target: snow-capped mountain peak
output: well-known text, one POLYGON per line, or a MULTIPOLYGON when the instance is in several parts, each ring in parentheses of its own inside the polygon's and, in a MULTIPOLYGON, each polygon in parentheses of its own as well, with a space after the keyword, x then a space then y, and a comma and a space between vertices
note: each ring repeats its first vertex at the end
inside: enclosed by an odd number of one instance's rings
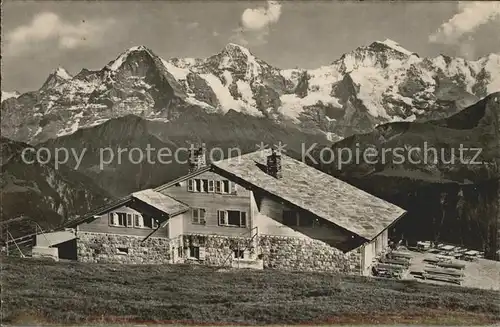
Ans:
POLYGON ((63 78, 61 79, 68 80, 72 78, 72 77, 65 68, 64 68, 60 66, 54 71, 53 75, 54 74, 58 77, 63 78))
POLYGON ((447 116, 489 94, 500 90, 500 55, 494 54, 472 61, 444 56, 433 58, 421 58, 390 39, 358 47, 332 63, 315 69, 279 69, 258 58, 245 47, 232 43, 228 44, 217 53, 207 58, 176 58, 164 60, 144 46, 136 46, 126 50, 99 71, 83 70, 73 78, 65 70, 57 69, 48 79, 42 88, 21 101, 13 100, 3 103, 2 116, 11 118, 2 120, 2 131, 7 137, 26 142, 39 142, 50 138, 72 133, 78 129, 97 125, 113 118, 133 114, 152 120, 173 121, 188 107, 193 106, 211 113, 223 114, 232 110, 281 122, 319 130, 331 136, 371 131, 376 125, 394 121, 440 118, 447 116), (25 123, 26 112, 35 117, 29 124, 25 123))
POLYGON ((122 53, 114 60, 107 64, 106 67, 107 68, 112 71, 115 71, 119 69, 131 54, 138 52, 145 52, 149 54, 150 54, 150 52, 148 48, 142 45, 138 45, 140 46, 134 46, 128 49, 122 53))
POLYGON ((253 79, 261 73, 261 65, 265 64, 265 63, 256 58, 250 51, 250 50, 240 45, 233 43, 229 43, 223 48, 221 52, 210 57, 206 61, 205 66, 210 66, 219 70, 226 70, 245 74, 245 79, 253 79))
POLYGON ((40 89, 44 91, 55 87, 64 84, 69 81, 73 78, 64 67, 59 66, 50 74, 40 89))
POLYGON ((387 46, 387 47, 397 51, 406 55, 411 56, 413 53, 410 51, 404 48, 398 43, 397 42, 390 39, 386 39, 383 41, 377 41, 373 42, 375 43, 387 46))
POLYGON ((10 98, 15 98, 19 97, 20 93, 17 91, 11 91, 13 92, 6 91, 2 91, 1 94, 1 102, 10 98))

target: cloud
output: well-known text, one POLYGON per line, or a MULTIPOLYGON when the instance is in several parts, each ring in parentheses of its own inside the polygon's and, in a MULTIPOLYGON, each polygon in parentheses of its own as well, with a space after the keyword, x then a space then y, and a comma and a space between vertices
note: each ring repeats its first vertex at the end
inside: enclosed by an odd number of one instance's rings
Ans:
MULTIPOLYGON (((458 44, 462 40, 464 35, 473 33, 481 26, 494 20, 500 17, 500 2, 492 1, 482 1, 480 2, 469 2, 459 3, 459 12, 446 22, 441 25, 434 33, 429 36, 429 41, 433 43, 438 43, 448 45, 458 44)), ((468 48, 471 44, 469 41, 468 48)))
POLYGON ((83 20, 77 23, 68 22, 61 19, 57 14, 50 12, 44 12, 36 15, 29 24, 20 26, 5 34, 5 53, 11 55, 18 55, 40 49, 40 46, 46 43, 54 44, 59 50, 71 50, 84 47, 93 47, 101 45, 105 42, 104 33, 116 22, 112 19, 99 19, 83 20))
POLYGON ((186 26, 186 29, 190 30, 198 28, 200 24, 199 22, 190 22, 192 23, 188 23, 186 26))
POLYGON ((231 39, 233 41, 245 45, 258 45, 267 43, 266 37, 269 33, 270 26, 278 22, 281 15, 281 4, 276 1, 267 1, 267 7, 251 8, 245 9, 240 18, 240 27, 234 30, 231 39))

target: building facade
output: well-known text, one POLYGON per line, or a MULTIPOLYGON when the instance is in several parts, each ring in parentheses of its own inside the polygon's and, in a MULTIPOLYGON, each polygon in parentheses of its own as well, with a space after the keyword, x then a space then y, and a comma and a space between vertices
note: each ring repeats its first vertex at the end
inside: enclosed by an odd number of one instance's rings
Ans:
MULTIPOLYGON (((193 158, 189 174, 159 187, 138 192, 98 210, 66 226, 74 229, 75 238, 70 241, 76 255, 73 259, 84 262, 155 263, 188 263, 240 268, 275 269, 314 271, 332 271, 351 274, 367 274, 375 257, 385 251, 388 245, 388 228, 404 214, 404 210, 366 193, 291 158, 273 153, 250 153, 233 162, 229 159, 206 166, 203 159, 193 158)), ((42 240, 38 246, 44 247, 42 240)))

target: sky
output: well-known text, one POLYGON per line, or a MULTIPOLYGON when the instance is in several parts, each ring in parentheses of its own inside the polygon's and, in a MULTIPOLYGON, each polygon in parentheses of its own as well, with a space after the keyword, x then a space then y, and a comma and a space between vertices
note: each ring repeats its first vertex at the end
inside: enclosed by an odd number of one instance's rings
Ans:
POLYGON ((184 57, 204 58, 218 52, 229 42, 245 45, 256 56, 279 68, 313 68, 329 64, 345 53, 378 40, 392 39, 405 48, 422 56, 436 56, 440 54, 463 57, 472 60, 493 52, 500 52, 500 2, 462 2, 444 1, 440 2, 322 1, 190 1, 20 1, 7 0, 3 2, 2 19, 2 91, 16 91, 24 92, 38 89, 52 71, 61 65, 74 75, 83 68, 100 69, 131 46, 144 45, 163 58, 184 57))

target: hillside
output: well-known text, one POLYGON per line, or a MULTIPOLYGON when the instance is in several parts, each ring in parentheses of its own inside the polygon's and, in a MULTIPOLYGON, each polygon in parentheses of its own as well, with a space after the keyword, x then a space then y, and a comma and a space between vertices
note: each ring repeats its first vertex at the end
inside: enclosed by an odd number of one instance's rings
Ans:
POLYGON ((468 326, 499 322, 498 292, 454 286, 437 286, 414 281, 400 281, 319 273, 244 270, 226 271, 204 266, 166 265, 137 265, 63 263, 43 262, 31 259, 23 260, 10 258, 3 262, 2 278, 3 296, 2 314, 4 322, 18 325, 45 324, 185 324, 212 325, 353 324, 417 324, 460 325, 468 326))
MULTIPOLYGON (((221 149, 225 158, 229 157, 231 149, 237 148, 243 153, 257 151, 257 145, 263 142, 269 146, 278 144, 279 140, 285 143, 287 154, 300 158, 302 142, 311 143, 330 144, 322 134, 308 132, 294 128, 287 128, 261 117, 248 116, 232 110, 223 115, 200 111, 193 107, 182 112, 176 120, 171 122, 151 121, 134 115, 130 115, 110 120, 101 125, 79 130, 73 134, 51 140, 39 145, 52 149, 63 147, 65 148, 88 149, 78 170, 90 177, 104 189, 116 196, 122 196, 138 190, 159 185, 187 173, 189 167, 184 163, 187 156, 187 150, 192 144, 205 143, 209 157, 213 148, 221 149), (100 157, 99 149, 111 148, 115 156, 110 164, 99 167, 100 157), (172 151, 171 162, 163 164, 157 157, 160 148, 172 151), (137 148, 144 153, 144 159, 139 163, 134 162, 140 157, 137 153, 130 161, 128 151, 133 148, 137 148), (146 148, 151 147, 151 161, 146 160, 146 148), (174 160, 174 154, 179 149, 179 160, 174 160), (118 153, 119 149, 128 149, 120 157, 118 153)), ((219 152, 213 151, 213 160, 221 159, 219 152)), ((74 167, 76 163, 70 161, 67 166, 74 167)), ((109 158, 106 151, 105 160, 109 158)))
POLYGON ((261 117, 288 127, 294 126, 322 132, 330 141, 357 133, 371 131, 377 124, 395 121, 409 121, 442 118, 454 113, 493 92, 500 90, 500 56, 495 54, 473 61, 450 57, 422 58, 389 39, 359 47, 335 60, 331 64, 315 69, 281 69, 270 65, 257 57, 244 47, 229 43, 218 53, 204 59, 184 58, 163 59, 144 46, 137 46, 126 50, 100 70, 92 71, 84 68, 74 76, 61 67, 50 74, 40 89, 2 100, 2 135, 18 141, 34 144, 72 133, 81 128, 99 125, 107 120, 132 114, 152 121, 173 122, 188 108, 195 107, 202 112, 223 115, 232 110, 242 113, 246 116, 261 117))
MULTIPOLYGON (((67 219, 86 212, 90 209, 103 204, 110 199, 109 194, 94 184, 91 179, 80 173, 63 167, 54 168, 53 163, 43 164, 37 163, 29 164, 22 161, 21 154, 27 145, 4 138, 0 138, 1 169, 0 182, 2 198, 1 203, 0 218, 1 222, 22 216, 26 216, 35 221, 44 229, 48 229, 58 226, 67 219)), ((35 226, 27 221, 22 221, 9 225, 9 231, 14 237, 28 234, 34 231, 35 226)), ((35 154, 29 153, 25 156, 30 161, 35 159, 35 154)))
POLYGON ((410 213, 396 225, 396 231, 410 240, 433 239, 437 241, 461 244, 484 250, 493 258, 499 242, 500 202, 500 119, 500 93, 497 92, 456 114, 448 118, 424 123, 410 122, 391 123, 379 126, 373 132, 349 137, 331 146, 334 153, 338 153, 339 149, 351 149, 353 154, 358 148, 361 154, 366 148, 371 147, 379 151, 374 160, 357 162, 353 159, 348 163, 341 163, 338 157, 332 162, 318 167, 329 173, 400 206, 410 213), (402 163, 391 149, 401 149, 405 159, 402 163), (463 152, 463 160, 460 159, 460 147, 473 150, 463 152), (384 159, 381 154, 384 149, 388 149, 384 159), (481 150, 476 159, 477 148, 481 150))

